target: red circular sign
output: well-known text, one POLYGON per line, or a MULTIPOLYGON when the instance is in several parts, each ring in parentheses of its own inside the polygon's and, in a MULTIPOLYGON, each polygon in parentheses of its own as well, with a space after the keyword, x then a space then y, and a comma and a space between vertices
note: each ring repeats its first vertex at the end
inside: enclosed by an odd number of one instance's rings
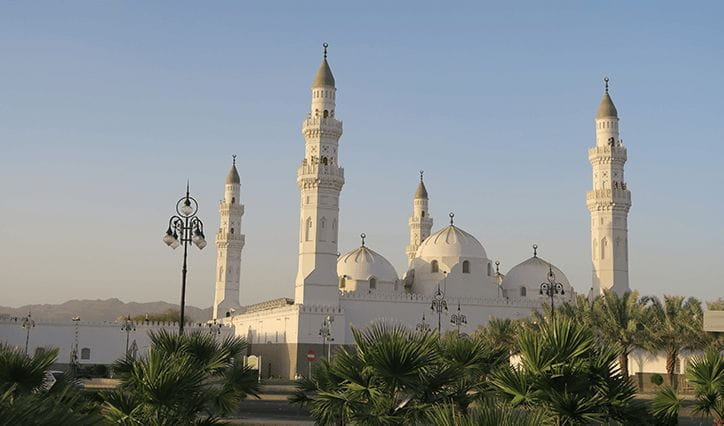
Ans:
POLYGON ((315 360, 315 356, 316 356, 314 351, 312 350, 310 350, 307 354, 307 360, 310 361, 310 362, 315 360))

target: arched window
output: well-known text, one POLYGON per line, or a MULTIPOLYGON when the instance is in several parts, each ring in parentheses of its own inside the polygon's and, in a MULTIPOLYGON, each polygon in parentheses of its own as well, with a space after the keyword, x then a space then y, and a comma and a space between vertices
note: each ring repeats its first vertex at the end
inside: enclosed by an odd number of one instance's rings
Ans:
POLYGON ((329 116, 329 112, 328 110, 324 110, 323 112, 323 116, 324 118, 328 118, 329 116))
POLYGON ((339 285, 341 289, 344 289, 346 286, 346 278, 347 277, 343 276, 341 277, 340 278, 340 283, 339 285))
POLYGON ((307 241, 311 241, 311 237, 312 237, 311 233, 312 229, 312 221, 311 217, 309 217, 306 222, 305 229, 305 240, 307 241))
POLYGON ((607 240, 604 236, 604 238, 602 238, 601 243, 600 249, 601 249, 600 257, 602 260, 605 259, 606 252, 607 246, 607 240))
POLYGON ((423 217, 425 217, 425 212, 424 209, 421 213, 421 217, 425 218, 423 217))
POLYGON ((490 276, 492 275, 491 263, 489 261, 487 264, 487 275, 490 276))
POLYGON ((370 290, 372 290, 376 289, 376 287, 377 281, 375 277, 370 277, 369 282, 370 290))
POLYGON ((332 229, 331 233, 332 233, 331 237, 331 241, 334 242, 336 242, 336 233, 337 223, 336 219, 333 219, 332 225, 332 229))
POLYGON ((325 232, 326 224, 326 217, 325 219, 324 217, 320 219, 319 229, 320 227, 319 234, 319 241, 326 241, 325 236, 326 230, 325 232))
POLYGON ((233 232, 235 232, 233 227, 230 229, 230 233, 233 234, 235 233, 233 232))
POLYGON ((327 164, 328 166, 328 159, 325 155, 325 157, 322 157, 322 164, 326 166, 327 164))
POLYGON ((90 359, 90 355, 91 353, 90 348, 82 348, 81 351, 81 359, 84 360, 88 360, 90 359))
POLYGON ((462 264, 462 273, 469 274, 470 272, 470 263, 468 260, 464 260, 462 264))
POLYGON ((520 292, 520 296, 522 297, 526 297, 527 295, 527 291, 526 287, 521 287, 520 292))
POLYGON ((432 273, 436 273, 439 272, 439 267, 438 262, 437 260, 433 260, 431 263, 431 271, 432 273))

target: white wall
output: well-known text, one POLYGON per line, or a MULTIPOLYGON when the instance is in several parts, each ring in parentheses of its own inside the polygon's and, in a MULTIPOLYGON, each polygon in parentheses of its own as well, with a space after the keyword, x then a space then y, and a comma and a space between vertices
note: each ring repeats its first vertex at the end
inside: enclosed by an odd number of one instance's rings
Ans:
MULTIPOLYGON (((80 364, 110 364, 124 356, 126 347, 126 333, 121 330, 121 323, 96 323, 79 321, 78 326, 78 360, 80 364), (81 348, 90 348, 90 359, 80 359, 81 348)), ((36 321, 35 327, 31 328, 28 348, 28 352, 31 356, 38 347, 54 347, 59 349, 57 362, 63 364, 70 363, 70 355, 75 339, 75 323, 71 321, 63 322, 50 322, 36 321)), ((139 355, 145 354, 150 344, 149 331, 165 329, 171 332, 178 332, 178 325, 173 323, 153 324, 137 323, 135 331, 131 332, 129 337, 130 342, 136 341, 138 347, 139 355)), ((24 350, 26 335, 26 331, 21 325, 21 318, 17 321, 4 319, 0 321, 0 341, 24 350)), ((189 326, 184 329, 188 331, 196 329, 210 330, 206 324, 189 326)), ((229 327, 223 327, 220 339, 234 331, 229 327)))

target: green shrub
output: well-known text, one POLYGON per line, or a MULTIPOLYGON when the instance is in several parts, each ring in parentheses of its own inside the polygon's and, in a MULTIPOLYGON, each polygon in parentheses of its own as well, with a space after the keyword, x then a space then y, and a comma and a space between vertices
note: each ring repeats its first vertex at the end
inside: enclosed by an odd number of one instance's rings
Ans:
POLYGON ((663 377, 659 374, 653 374, 650 379, 651 383, 658 386, 662 385, 664 381, 663 377))

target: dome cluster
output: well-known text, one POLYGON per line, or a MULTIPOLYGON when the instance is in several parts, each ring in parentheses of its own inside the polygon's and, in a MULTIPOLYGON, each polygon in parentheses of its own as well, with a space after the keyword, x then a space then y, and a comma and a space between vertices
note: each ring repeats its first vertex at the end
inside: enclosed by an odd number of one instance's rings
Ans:
POLYGON ((428 210, 428 192, 423 182, 422 177, 414 194, 413 215, 410 219, 411 242, 407 249, 409 264, 405 276, 401 280, 392 264, 383 256, 365 245, 363 233, 361 246, 338 257, 337 270, 340 292, 397 292, 431 296, 440 291, 448 298, 526 298, 539 299, 541 284, 548 281, 551 272, 556 283, 560 283, 568 298, 574 294, 566 276, 561 270, 537 255, 537 246, 534 246, 534 255, 512 268, 507 275, 503 275, 489 258, 483 244, 474 236, 454 224, 454 215, 450 213, 450 224, 430 234, 432 222, 428 210))

